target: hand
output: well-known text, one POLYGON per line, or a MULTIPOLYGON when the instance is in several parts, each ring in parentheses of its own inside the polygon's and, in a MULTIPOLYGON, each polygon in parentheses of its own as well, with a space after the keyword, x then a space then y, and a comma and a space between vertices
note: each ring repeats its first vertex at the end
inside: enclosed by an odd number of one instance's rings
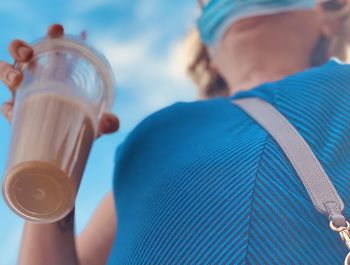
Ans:
MULTIPOLYGON (((15 98, 16 87, 20 84, 23 76, 20 70, 14 67, 8 63, 0 60, 0 80, 2 80, 12 93, 12 99, 8 102, 4 103, 2 107, 2 112, 6 119, 11 122, 13 113, 13 109, 15 98)), ((16 62, 27 62, 31 59, 33 55, 33 51, 32 47, 23 41, 19 40, 13 40, 9 47, 9 50, 11 55, 16 62)), ((99 126, 99 131, 98 135, 109 134, 115 132, 119 129, 119 120, 114 114, 110 113, 105 113, 101 119, 99 126)), ((64 34, 64 27, 58 24, 50 26, 47 33, 49 38, 61 38, 64 34)))

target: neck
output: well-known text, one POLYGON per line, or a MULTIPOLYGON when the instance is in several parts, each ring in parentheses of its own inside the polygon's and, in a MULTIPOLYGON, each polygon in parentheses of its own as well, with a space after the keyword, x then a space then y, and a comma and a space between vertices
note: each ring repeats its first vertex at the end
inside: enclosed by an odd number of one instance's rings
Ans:
POLYGON ((314 11, 299 11, 267 16, 261 16, 239 21, 231 26, 221 41, 217 50, 212 50, 213 60, 218 72, 222 75, 229 88, 230 95, 242 90, 248 90, 264 83, 277 81, 295 73, 302 71, 310 67, 311 55, 319 38, 320 33, 317 25, 307 25, 303 22, 310 21, 309 17, 315 17, 313 20, 318 20, 314 11))
POLYGON ((308 58, 307 56, 303 56, 292 52, 278 54, 274 51, 268 53, 266 50, 260 54, 255 54, 255 56, 251 53, 242 60, 238 60, 240 56, 235 56, 234 64, 231 69, 234 69, 234 74, 231 74, 227 81, 229 88, 230 96, 240 91, 251 89, 264 83, 273 82, 280 80, 288 76, 304 70, 309 67, 309 60, 304 60, 301 58, 308 58))

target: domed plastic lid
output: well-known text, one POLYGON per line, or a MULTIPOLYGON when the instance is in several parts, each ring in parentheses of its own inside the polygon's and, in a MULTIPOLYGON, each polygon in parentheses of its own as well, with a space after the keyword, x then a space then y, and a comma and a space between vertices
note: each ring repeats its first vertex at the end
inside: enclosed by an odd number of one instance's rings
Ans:
POLYGON ((14 211, 16 213, 25 219, 37 223, 51 223, 60 220, 72 210, 74 203, 73 194, 69 180, 65 173, 53 165, 42 162, 26 162, 14 167, 7 175, 3 193, 8 204, 14 211))

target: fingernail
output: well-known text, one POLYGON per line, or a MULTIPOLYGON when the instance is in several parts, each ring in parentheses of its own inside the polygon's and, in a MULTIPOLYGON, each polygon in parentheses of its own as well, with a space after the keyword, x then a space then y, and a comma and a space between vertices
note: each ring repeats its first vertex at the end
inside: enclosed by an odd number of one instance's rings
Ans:
POLYGON ((8 81, 12 83, 15 81, 19 74, 19 73, 15 71, 11 71, 7 76, 8 81))
POLYGON ((18 51, 18 52, 21 57, 21 58, 25 58, 29 56, 31 52, 31 49, 27 47, 23 46, 21 46, 18 51))

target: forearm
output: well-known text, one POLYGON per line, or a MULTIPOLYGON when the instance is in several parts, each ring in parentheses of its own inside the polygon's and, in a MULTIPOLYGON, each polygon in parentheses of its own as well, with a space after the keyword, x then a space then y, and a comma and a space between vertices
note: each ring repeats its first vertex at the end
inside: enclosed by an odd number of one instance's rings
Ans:
POLYGON ((74 211, 64 219, 56 223, 44 225, 38 224, 26 223, 24 228, 18 264, 21 265, 63 265, 61 264, 70 265, 78 265, 75 243, 74 226, 74 211))

